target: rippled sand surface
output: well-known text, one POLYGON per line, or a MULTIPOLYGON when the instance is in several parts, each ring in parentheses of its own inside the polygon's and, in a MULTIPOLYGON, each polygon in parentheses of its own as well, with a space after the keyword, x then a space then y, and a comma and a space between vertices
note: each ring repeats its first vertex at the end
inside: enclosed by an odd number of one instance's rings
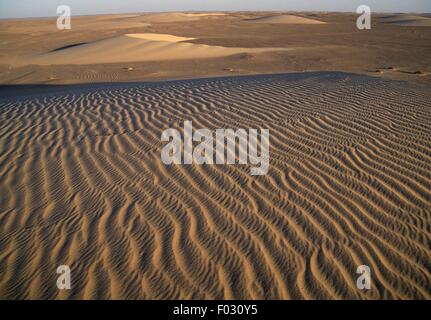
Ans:
POLYGON ((182 81, 46 88, 33 95, 31 87, 20 98, 2 97, 0 105, 0 298, 87 298, 172 299, 194 298, 211 299, 359 299, 430 298, 431 144, 431 91, 408 84, 343 73, 305 73, 301 74, 218 78, 182 81), (270 166, 267 176, 250 176, 248 165, 164 165, 160 160, 162 131, 168 128, 181 128, 186 120, 192 120, 194 128, 266 128, 270 130, 270 166), (356 267, 363 264, 371 266, 372 290, 362 292, 356 288, 356 267), (72 290, 60 291, 56 288, 57 265, 69 265, 72 273, 72 290))

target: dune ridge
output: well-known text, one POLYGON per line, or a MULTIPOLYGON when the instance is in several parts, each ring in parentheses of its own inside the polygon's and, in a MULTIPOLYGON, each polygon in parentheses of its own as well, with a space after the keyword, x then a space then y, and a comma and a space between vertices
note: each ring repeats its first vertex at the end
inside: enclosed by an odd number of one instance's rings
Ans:
POLYGON ((246 19, 247 22, 257 23, 278 24, 298 24, 302 25, 307 24, 324 24, 326 23, 315 19, 307 18, 299 16, 291 15, 278 15, 274 16, 272 15, 270 16, 264 16, 256 18, 250 19, 246 19))
POLYGON ((226 15, 225 13, 205 12, 207 13, 192 13, 174 12, 169 13, 158 13, 144 14, 137 18, 135 18, 146 22, 155 23, 165 23, 182 22, 195 21, 203 19, 207 19, 216 18, 222 17, 226 15))
POLYGON ((180 42, 184 41, 193 40, 197 38, 180 37, 172 35, 167 34, 147 33, 139 33, 137 34, 126 34, 125 36, 133 38, 148 40, 153 41, 157 41, 176 42, 180 42))
POLYGON ((173 299, 393 299, 430 298, 430 247, 431 127, 430 92, 400 83, 341 73, 308 74, 237 77, 93 87, 82 89, 53 88, 52 93, 0 100, 0 196, 0 298, 173 299), (270 169, 266 176, 251 177, 247 166, 191 165, 165 166, 160 159, 162 131, 168 127, 181 130, 184 120, 192 120, 195 128, 269 128, 271 136, 270 169), (73 283, 71 291, 56 290, 56 267, 61 264, 71 266, 73 283), (356 267, 362 264, 371 266, 373 291, 356 290, 356 267))
POLYGON ((396 25, 401 26, 422 27, 427 27, 431 26, 431 18, 422 16, 411 15, 405 14, 394 14, 396 15, 391 15, 383 17, 381 19, 384 23, 396 25))
POLYGON ((243 53, 261 53, 265 52, 293 50, 295 48, 238 48, 189 43, 184 41, 194 40, 194 38, 180 37, 168 34, 142 33, 137 34, 128 34, 90 42, 70 45, 43 53, 34 55, 18 57, 12 57, 6 62, 18 65, 36 64, 41 65, 74 64, 93 64, 126 62, 149 61, 157 61, 212 58, 223 57, 243 53))
MULTIPOLYGON (((102 15, 100 16, 84 17, 80 16, 76 17, 72 20, 71 26, 74 31, 83 32, 96 32, 102 30, 108 31, 109 30, 116 30, 136 28, 143 28, 151 26, 151 24, 143 22, 139 15, 102 15)), ((5 21, 1 27, 3 32, 9 32, 34 35, 38 35, 46 33, 56 32, 58 31, 55 20, 44 18, 37 22, 31 21, 33 20, 23 19, 19 20, 19 23, 12 23, 12 21, 5 21)))

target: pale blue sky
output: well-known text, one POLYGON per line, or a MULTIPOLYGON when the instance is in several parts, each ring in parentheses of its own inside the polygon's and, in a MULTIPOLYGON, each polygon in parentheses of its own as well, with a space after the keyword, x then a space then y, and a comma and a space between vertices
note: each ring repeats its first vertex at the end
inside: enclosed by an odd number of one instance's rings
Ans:
POLYGON ((56 9, 58 5, 70 5, 73 15, 83 15, 105 13, 151 12, 158 11, 226 11, 249 10, 281 10, 304 11, 344 11, 351 12, 355 11, 357 6, 364 4, 369 5, 374 12, 431 12, 431 0, 0 0, 0 18, 31 17, 52 16, 56 16, 56 9))

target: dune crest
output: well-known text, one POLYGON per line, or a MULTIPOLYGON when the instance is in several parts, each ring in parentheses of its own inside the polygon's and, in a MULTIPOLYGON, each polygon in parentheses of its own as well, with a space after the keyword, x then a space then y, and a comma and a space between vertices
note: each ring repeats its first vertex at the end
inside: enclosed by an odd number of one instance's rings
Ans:
POLYGON ((325 24, 327 23, 317 20, 303 17, 292 15, 279 15, 277 16, 265 16, 257 18, 252 19, 248 19, 245 21, 250 22, 257 23, 278 24, 301 24, 299 25, 306 24, 325 24))
POLYGON ((207 12, 209 13, 185 13, 186 16, 198 17, 215 16, 226 16, 226 14, 224 13, 213 13, 207 12))
POLYGON ((210 18, 224 16, 227 14, 221 13, 191 13, 173 12, 171 13, 162 13, 146 14, 141 16, 142 20, 154 23, 167 23, 187 21, 195 21, 200 20, 204 18, 210 18))
POLYGON ((146 33, 140 33, 136 34, 126 34, 125 36, 133 38, 155 41, 177 42, 179 42, 196 39, 197 38, 180 37, 172 35, 166 34, 146 33))

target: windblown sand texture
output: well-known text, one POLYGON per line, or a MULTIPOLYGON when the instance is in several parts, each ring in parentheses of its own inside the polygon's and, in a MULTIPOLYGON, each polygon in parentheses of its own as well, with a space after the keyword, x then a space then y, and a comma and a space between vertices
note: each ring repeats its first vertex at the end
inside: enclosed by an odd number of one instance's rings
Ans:
POLYGON ((43 88, 17 98, 0 99, 0 298, 31 298, 228 299, 393 299, 430 298, 431 144, 431 91, 408 84, 342 73, 306 73, 300 74, 220 78, 152 83, 43 88), (185 120, 192 120, 194 128, 268 128, 270 132, 270 168, 267 176, 251 176, 247 165, 164 165, 160 159, 162 130, 169 128, 181 128, 185 120), (70 265, 72 272, 72 290, 59 292, 56 287, 56 267, 61 264, 70 265), (372 290, 362 292, 356 288, 356 267, 363 264, 370 266, 372 273, 372 290))

